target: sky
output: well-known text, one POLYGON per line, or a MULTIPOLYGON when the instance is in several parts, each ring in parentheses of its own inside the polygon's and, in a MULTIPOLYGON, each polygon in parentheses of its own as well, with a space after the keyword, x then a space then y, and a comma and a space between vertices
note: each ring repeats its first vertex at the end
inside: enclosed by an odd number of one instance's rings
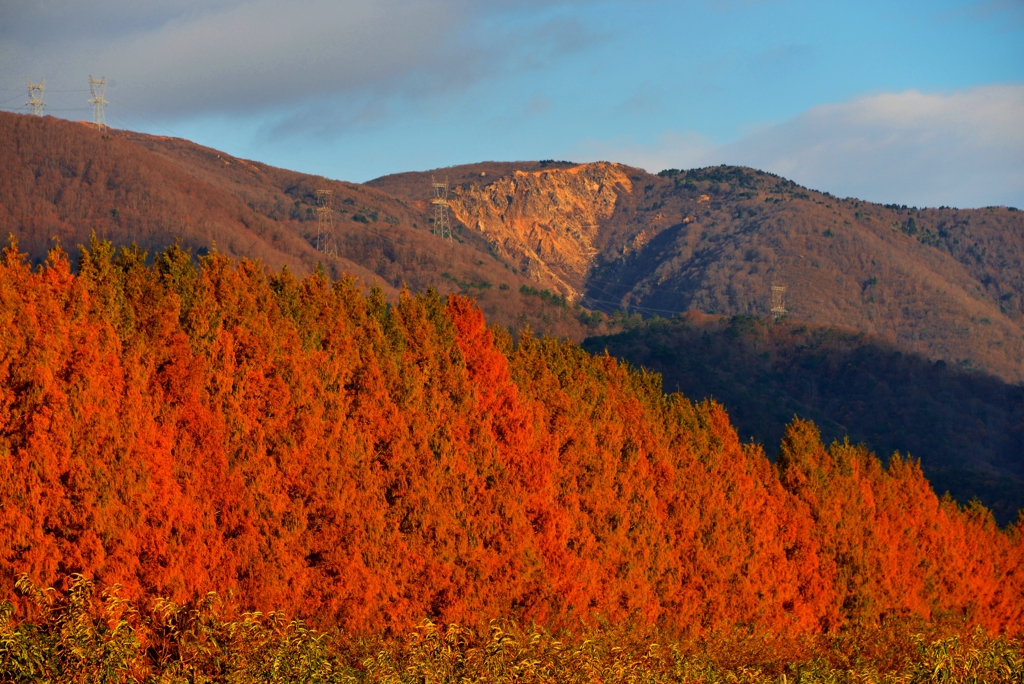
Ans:
POLYGON ((328 0, 0 0, 0 109, 27 112, 25 79, 45 79, 47 115, 90 120, 88 77, 106 77, 107 123, 114 127, 181 137, 245 158, 336 179, 360 182, 386 174, 489 160, 614 161, 654 171, 735 163, 758 168, 835 195, 912 206, 1024 206, 1024 0, 803 1, 799 0, 328 0))

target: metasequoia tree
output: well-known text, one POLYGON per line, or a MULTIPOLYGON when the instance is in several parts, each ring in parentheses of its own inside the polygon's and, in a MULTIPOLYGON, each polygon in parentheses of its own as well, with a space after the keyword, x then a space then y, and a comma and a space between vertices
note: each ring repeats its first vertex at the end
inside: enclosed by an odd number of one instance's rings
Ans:
POLYGON ((233 595, 240 608, 279 608, 316 622, 361 632, 404 630, 424 617, 465 622, 503 615, 568 627, 597 619, 634 620, 682 633, 735 628, 817 631, 894 614, 959 615, 993 630, 1018 631, 1023 621, 1021 526, 1000 531, 985 510, 936 498, 916 463, 895 456, 887 466, 861 448, 845 443, 824 447, 813 425, 797 420, 789 427, 776 465, 754 444, 741 444, 722 406, 662 393, 660 377, 562 342, 488 328, 472 301, 429 292, 389 302, 378 289, 364 295, 354 281, 330 282, 321 271, 299 280, 289 270, 268 274, 260 264, 212 254, 196 261, 177 245, 154 257, 94 239, 82 252, 77 275, 59 249, 37 270, 11 245, 0 262, 0 581, 9 588, 18 573, 48 585, 73 572, 93 576, 138 598, 166 596, 180 601, 213 590, 233 595))

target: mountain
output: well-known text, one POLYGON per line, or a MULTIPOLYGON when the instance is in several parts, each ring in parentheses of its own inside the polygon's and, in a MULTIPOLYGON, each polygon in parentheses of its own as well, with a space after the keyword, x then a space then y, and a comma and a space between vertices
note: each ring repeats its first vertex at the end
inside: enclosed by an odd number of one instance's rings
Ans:
POLYGON ((110 130, 103 133, 76 122, 3 113, 0 117, 0 164, 9 171, 0 182, 0 220, 34 259, 41 260, 55 237, 70 247, 86 241, 93 230, 120 245, 133 240, 152 251, 176 237, 197 251, 214 247, 231 257, 258 257, 271 267, 286 265, 304 274, 321 262, 329 274, 351 273, 366 283, 376 281, 391 293, 402 287, 474 294, 491 320, 582 339, 601 321, 588 311, 671 315, 695 309, 706 313, 756 315, 769 313, 772 284, 783 285, 789 317, 813 324, 857 329, 933 360, 982 369, 1015 384, 1024 381, 1024 213, 1003 207, 969 210, 883 206, 812 191, 773 175, 735 166, 663 172, 655 176, 620 164, 555 162, 485 163, 383 177, 360 186, 252 163, 183 140, 110 130), (448 180, 456 239, 447 245, 432 234, 431 180, 448 180), (318 190, 331 190, 337 253, 331 256, 316 250, 318 190))
POLYGON ((376 283, 393 297, 404 285, 417 292, 432 287, 440 292, 472 294, 493 321, 518 328, 528 323, 536 331, 582 339, 589 331, 602 329, 599 318, 588 317, 582 309, 539 296, 533 280, 504 267, 490 252, 485 240, 471 231, 458 231, 456 240, 444 241, 430 232, 433 209, 427 200, 431 188, 427 180, 420 201, 407 201, 364 185, 335 181, 243 160, 184 140, 109 129, 101 132, 87 125, 54 118, 0 113, 0 224, 38 264, 57 241, 70 250, 89 241, 92 231, 120 246, 135 243, 154 253, 176 239, 199 255, 214 249, 232 258, 258 258, 271 269, 287 266, 298 274, 310 273, 319 262, 334 279, 348 273, 367 285, 376 283), (332 191, 334 251, 328 254, 315 248, 318 232, 319 189, 332 191))
MULTIPOLYGON (((794 414, 815 419, 829 440, 849 437, 886 456, 897 451, 917 457, 937 488, 965 502, 977 497, 993 508, 1001 524, 1012 522, 1024 504, 1024 331, 1021 306, 1024 280, 1024 214, 1012 208, 924 209, 878 205, 812 191, 767 173, 733 167, 661 172, 657 177, 622 165, 544 162, 501 167, 478 165, 432 172, 456 179, 452 205, 463 224, 487 236, 495 254, 553 290, 598 310, 638 312, 649 320, 625 319, 624 333, 589 337, 583 347, 598 353, 604 351, 663 374, 667 387, 697 398, 713 396, 728 408, 742 435, 774 448, 794 414), (786 317, 777 325, 766 324, 774 284, 785 286, 786 317)), ((424 183, 424 174, 402 174, 371 181, 370 185, 407 198, 424 183)))

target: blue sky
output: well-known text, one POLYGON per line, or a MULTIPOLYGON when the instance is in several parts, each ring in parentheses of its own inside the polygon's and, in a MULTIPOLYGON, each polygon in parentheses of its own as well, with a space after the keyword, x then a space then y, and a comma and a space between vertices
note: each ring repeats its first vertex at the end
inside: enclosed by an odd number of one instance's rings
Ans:
POLYGON ((915 205, 1024 205, 1024 0, 897 2, 583 0, 292 0, 218 0, 139 1, 0 0, 0 107, 22 107, 25 78, 46 77, 49 114, 87 119, 87 75, 108 77, 109 125, 188 138, 239 156, 335 178, 362 181, 384 174, 486 160, 546 159, 611 160, 656 170, 728 163, 752 165, 834 194, 915 205))

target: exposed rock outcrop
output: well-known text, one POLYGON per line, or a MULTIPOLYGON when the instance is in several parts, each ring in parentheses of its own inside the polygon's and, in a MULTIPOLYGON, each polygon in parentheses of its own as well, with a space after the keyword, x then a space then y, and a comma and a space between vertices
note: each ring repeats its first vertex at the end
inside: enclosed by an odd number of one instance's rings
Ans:
POLYGON ((593 259, 598 251, 597 240, 601 222, 611 218, 620 196, 632 193, 632 183, 623 166, 617 164, 600 162, 565 168, 556 168, 525 172, 517 171, 483 187, 464 186, 454 189, 451 201, 452 210, 460 222, 485 234, 497 255, 537 282, 573 300, 582 296, 584 282, 593 259))

